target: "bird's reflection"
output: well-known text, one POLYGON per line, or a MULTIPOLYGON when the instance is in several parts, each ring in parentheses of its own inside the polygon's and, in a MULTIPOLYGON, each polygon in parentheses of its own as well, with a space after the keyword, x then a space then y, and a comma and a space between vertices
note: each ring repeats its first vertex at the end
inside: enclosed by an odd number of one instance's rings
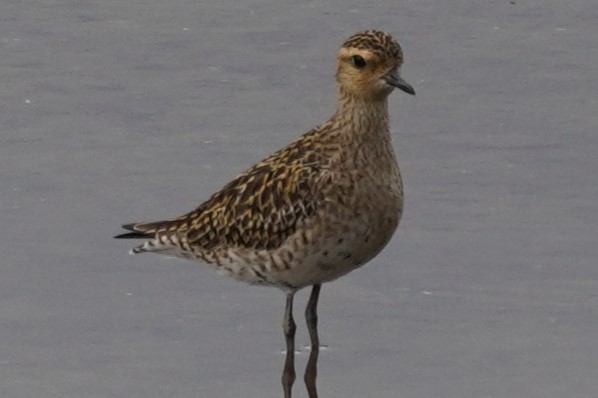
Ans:
MULTIPOLYGON (((305 316, 310 338, 311 346, 311 350, 304 376, 304 380, 309 398, 317 398, 318 396, 316 385, 317 371, 317 364, 319 353, 319 341, 317 329, 317 304, 321 285, 317 284, 313 287, 305 312, 305 316)), ((286 347, 286 355, 284 368, 282 376, 282 382, 285 398, 291 398, 292 387, 295 380, 294 355, 295 352, 294 341, 296 326, 292 315, 294 291, 287 296, 287 302, 283 324, 283 329, 285 333, 286 347)))

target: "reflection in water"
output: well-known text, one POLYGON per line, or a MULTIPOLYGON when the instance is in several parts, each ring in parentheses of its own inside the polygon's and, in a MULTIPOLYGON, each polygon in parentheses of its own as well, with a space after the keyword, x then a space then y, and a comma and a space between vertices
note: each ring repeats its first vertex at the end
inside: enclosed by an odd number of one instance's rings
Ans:
MULTIPOLYGON (((321 284, 314 285, 306 308, 305 315, 311 343, 311 351, 305 372, 304 379, 308 393, 309 398, 318 398, 316 386, 317 368, 317 363, 319 352, 319 340, 317 330, 317 305, 321 284)), ((287 294, 287 299, 283 324, 283 329, 285 334, 286 348, 286 355, 284 368, 282 376, 282 382, 285 398, 291 398, 291 394, 292 386, 296 378, 294 364, 294 360, 295 346, 294 342, 296 327, 292 314, 293 310, 293 299, 295 291, 287 294)))
POLYGON ((310 354, 305 373, 304 378, 305 384, 308 392, 309 398, 318 398, 318 395, 316 385, 317 369, 317 365, 319 350, 319 346, 313 346, 310 354))

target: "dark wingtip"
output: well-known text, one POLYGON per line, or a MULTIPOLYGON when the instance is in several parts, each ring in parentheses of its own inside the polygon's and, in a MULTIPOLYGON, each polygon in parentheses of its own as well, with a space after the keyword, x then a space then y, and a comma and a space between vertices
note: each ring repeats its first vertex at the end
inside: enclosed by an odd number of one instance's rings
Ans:
POLYGON ((132 233, 127 233, 114 236, 115 239, 146 239, 151 237, 152 236, 143 233, 135 232, 130 232, 132 233))
POLYGON ((132 232, 121 234, 113 237, 116 239, 145 239, 150 238, 153 236, 151 235, 146 233, 140 232, 135 230, 135 223, 130 223, 132 224, 128 224, 122 225, 122 228, 129 231, 133 231, 132 232))
POLYGON ((136 223, 129 223, 131 224, 126 224, 122 225, 122 228, 126 230, 136 232, 135 227, 136 223))

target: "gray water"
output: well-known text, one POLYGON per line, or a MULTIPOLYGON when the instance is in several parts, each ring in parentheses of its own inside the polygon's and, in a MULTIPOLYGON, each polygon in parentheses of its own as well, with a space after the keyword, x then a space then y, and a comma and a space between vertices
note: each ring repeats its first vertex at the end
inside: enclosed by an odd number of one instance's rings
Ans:
MULTIPOLYGON (((393 93, 391 107, 394 142, 405 179, 406 210, 398 233, 384 252, 364 268, 323 287, 320 302, 320 340, 327 347, 320 352, 318 384, 321 397, 526 398, 596 397, 598 389, 598 269, 596 265, 598 210, 598 50, 597 8, 594 1, 379 1, 370 6, 361 1, 297 2, 259 1, 33 1, 3 1, 0 14, 0 396, 9 398, 190 397, 279 397, 284 342, 281 326, 285 297, 276 290, 240 285, 198 264, 156 256, 126 256, 131 242, 112 240, 121 223, 172 217, 193 208, 237 173, 330 116, 334 109, 334 55, 342 40, 359 30, 372 27, 390 32, 401 41, 407 58, 402 75, 416 88, 417 98, 393 93)), ((308 357, 308 337, 302 317, 307 291, 296 298, 298 376, 308 357)), ((306 397, 300 376, 295 386, 296 397, 306 397)))

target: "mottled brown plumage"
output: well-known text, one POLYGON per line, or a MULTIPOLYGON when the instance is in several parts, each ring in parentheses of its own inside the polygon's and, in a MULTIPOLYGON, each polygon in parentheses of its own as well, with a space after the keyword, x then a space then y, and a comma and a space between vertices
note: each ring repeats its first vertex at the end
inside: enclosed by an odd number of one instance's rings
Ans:
POLYGON ((127 225, 134 233, 120 236, 154 238, 133 249, 133 253, 160 252, 205 261, 241 280, 293 289, 331 280, 366 262, 383 248, 397 225, 402 211, 402 184, 390 141, 386 96, 394 89, 389 77, 402 83, 397 71, 403 62, 401 47, 389 34, 376 31, 367 31, 351 36, 342 46, 338 53, 337 74, 339 100, 337 112, 330 120, 245 171, 193 211, 173 220, 127 225), (361 57, 365 63, 364 68, 356 67, 354 57, 361 57))
MULTIPOLYGON (((292 351, 294 328, 291 310, 294 291, 313 284, 310 335, 315 327, 313 322, 320 284, 337 278, 369 261, 386 245, 398 225, 402 213, 403 188, 389 133, 387 97, 395 87, 414 95, 414 89, 399 76, 403 58, 399 44, 388 34, 376 31, 365 31, 349 37, 338 51, 336 77, 338 89, 338 103, 336 112, 330 119, 242 173, 193 211, 173 220, 125 225, 131 233, 117 236, 123 238, 150 238, 145 243, 132 249, 132 253, 159 252, 207 262, 236 278, 251 283, 275 286, 288 291, 285 331, 288 351, 292 351)), ((295 375, 288 353, 285 375, 295 375)), ((293 380, 285 378, 287 387, 293 380)), ((290 387, 284 391, 290 397, 290 387)))

